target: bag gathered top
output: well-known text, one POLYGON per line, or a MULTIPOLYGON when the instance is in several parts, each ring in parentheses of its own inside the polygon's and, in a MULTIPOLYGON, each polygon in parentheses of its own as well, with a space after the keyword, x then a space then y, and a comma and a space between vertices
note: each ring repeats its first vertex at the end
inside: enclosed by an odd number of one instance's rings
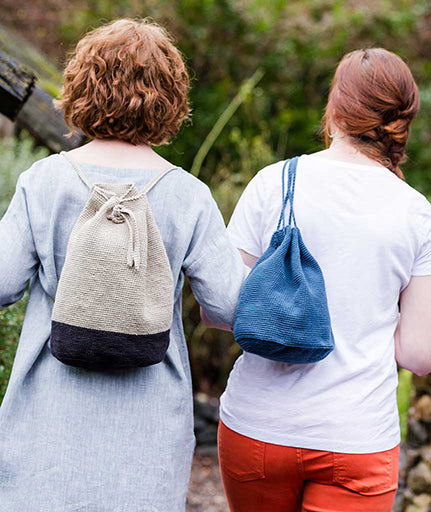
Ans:
POLYGON ((172 272, 162 239, 151 210, 146 194, 172 169, 161 172, 140 193, 134 184, 89 184, 78 164, 62 151, 62 155, 71 164, 81 179, 90 189, 90 196, 71 233, 54 303, 50 344, 51 353, 62 363, 91 370, 104 370, 143 367, 162 362, 168 348, 170 330, 173 317, 173 300, 174 292, 172 272))
POLYGON ((298 156, 284 163, 282 175, 282 207, 277 229, 273 234, 269 246, 251 270, 241 291, 234 324, 234 337, 243 350, 271 360, 294 364, 314 363, 323 359, 330 354, 334 347, 334 342, 323 275, 317 262, 306 248, 299 229, 296 224, 293 207, 298 156), (287 203, 291 204, 288 225, 284 222, 287 203), (285 195, 285 172, 288 166, 288 177, 287 190, 285 195))

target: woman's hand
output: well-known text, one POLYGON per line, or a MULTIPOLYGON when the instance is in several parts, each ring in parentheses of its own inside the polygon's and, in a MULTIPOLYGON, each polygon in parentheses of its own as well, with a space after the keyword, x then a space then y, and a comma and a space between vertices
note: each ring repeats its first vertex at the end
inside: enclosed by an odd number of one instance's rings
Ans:
POLYGON ((211 321, 207 316, 201 306, 200 311, 200 313, 202 321, 207 328, 213 328, 226 331, 232 331, 231 327, 227 325, 216 324, 211 321))

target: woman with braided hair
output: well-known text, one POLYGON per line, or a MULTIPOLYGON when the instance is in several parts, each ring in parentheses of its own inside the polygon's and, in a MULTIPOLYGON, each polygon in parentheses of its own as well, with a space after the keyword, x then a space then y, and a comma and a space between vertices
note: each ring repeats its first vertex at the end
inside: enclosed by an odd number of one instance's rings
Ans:
POLYGON ((381 48, 355 51, 345 56, 338 66, 332 86, 324 117, 324 128, 326 144, 329 148, 327 155, 342 143, 346 148, 346 144, 370 159, 389 169, 399 177, 405 179, 399 165, 406 160, 405 151, 411 123, 419 108, 419 97, 418 90, 410 71, 400 57, 381 48))
MULTIPOLYGON (((398 363, 421 376, 431 371, 431 207, 426 198, 405 182, 400 166, 404 159, 410 125, 419 108, 418 88, 408 67, 398 56, 382 48, 353 51, 343 58, 336 71, 323 121, 327 149, 318 153, 299 156, 295 190, 295 216, 305 244, 319 264, 324 276, 335 345, 333 352, 320 362, 309 364, 288 364, 270 360, 245 352, 236 362, 221 400, 221 420, 219 432, 219 452, 222 476, 231 512, 390 512, 397 488, 400 433, 396 396, 398 363)), ((235 210, 228 228, 231 238, 250 268, 267 248, 280 216, 282 170, 284 162, 278 162, 260 171, 247 186, 235 210)))

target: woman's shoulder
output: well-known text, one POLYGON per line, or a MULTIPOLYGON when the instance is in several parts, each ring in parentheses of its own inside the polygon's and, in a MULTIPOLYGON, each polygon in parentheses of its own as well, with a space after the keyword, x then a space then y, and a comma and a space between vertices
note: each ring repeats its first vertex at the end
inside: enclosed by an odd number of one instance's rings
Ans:
POLYGON ((209 187, 202 181, 181 167, 177 167, 173 173, 171 173, 171 179, 178 184, 177 193, 181 195, 195 200, 198 199, 204 199, 208 197, 211 193, 209 187))
MULTIPOLYGON (((33 187, 43 186, 45 188, 51 184, 56 187, 62 184, 71 185, 73 179, 76 175, 75 171, 68 161, 61 155, 57 153, 41 159, 35 162, 25 171, 21 173, 20 178, 21 183, 29 184, 33 187)), ((200 180, 182 168, 178 166, 163 180, 173 185, 173 189, 177 195, 181 196, 185 199, 189 199, 204 198, 211 194, 208 186, 200 180)))
POLYGON ((279 183, 279 181, 283 167, 286 162, 286 158, 285 160, 281 160, 267 165, 257 172, 255 176, 256 181, 274 182, 279 183))
MULTIPOLYGON (((397 189, 400 195, 403 195, 411 201, 421 205, 429 205, 429 202, 425 195, 412 186, 408 182, 401 179, 387 168, 352 164, 318 157, 313 154, 303 154, 297 157, 292 157, 275 162, 264 167, 255 174, 254 180, 266 184, 272 183, 279 188, 281 181, 281 177, 283 166, 294 158, 298 158, 298 163, 297 180, 305 172, 307 176, 316 179, 317 177, 316 171, 324 175, 325 180, 329 175, 320 171, 334 171, 338 170, 343 171, 344 166, 346 170, 353 169, 363 173, 365 182, 371 183, 370 177, 378 178, 385 181, 385 185, 392 190, 397 189)), ((333 175, 335 179, 340 178, 340 174, 335 172, 333 175)), ((358 182, 357 173, 348 175, 356 177, 355 182, 358 182)))
POLYGON ((30 186, 33 192, 40 188, 44 188, 45 189, 51 185, 58 185, 62 180, 66 183, 70 183, 70 178, 74 172, 60 154, 53 154, 34 162, 29 168, 21 173, 19 177, 20 183, 24 186, 30 186))

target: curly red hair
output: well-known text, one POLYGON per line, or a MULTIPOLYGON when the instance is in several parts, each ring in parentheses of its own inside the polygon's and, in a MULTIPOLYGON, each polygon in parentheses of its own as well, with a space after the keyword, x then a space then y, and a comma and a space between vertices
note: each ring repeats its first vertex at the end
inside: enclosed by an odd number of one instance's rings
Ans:
POLYGON ((56 100, 55 105, 63 110, 66 123, 72 128, 72 133, 77 128, 91 138, 104 139, 119 139, 133 144, 146 143, 154 145, 166 144, 177 134, 182 123, 190 114, 188 100, 189 78, 183 58, 165 29, 147 20, 119 19, 88 32, 78 43, 64 71, 64 82, 60 100, 56 100))

